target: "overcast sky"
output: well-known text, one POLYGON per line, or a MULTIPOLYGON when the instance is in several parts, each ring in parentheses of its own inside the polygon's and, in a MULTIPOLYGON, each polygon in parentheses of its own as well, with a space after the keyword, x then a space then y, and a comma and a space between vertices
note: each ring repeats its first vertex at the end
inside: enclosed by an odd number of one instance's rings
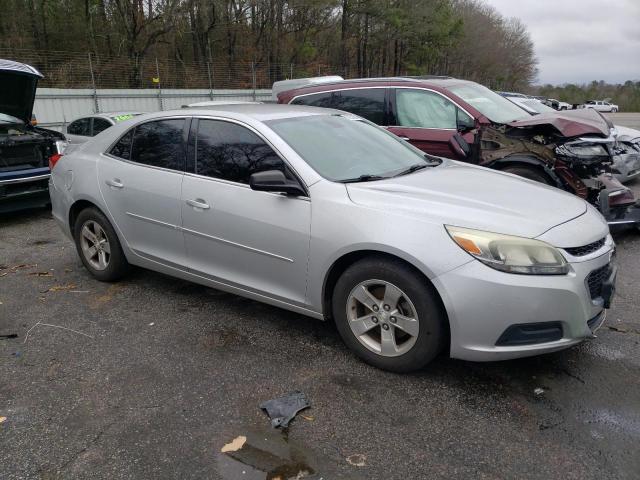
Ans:
POLYGON ((593 80, 603 80, 614 83, 621 83, 627 80, 640 80, 640 0, 484 0, 505 16, 519 18, 525 23, 531 35, 539 63, 538 83, 584 83, 593 80))

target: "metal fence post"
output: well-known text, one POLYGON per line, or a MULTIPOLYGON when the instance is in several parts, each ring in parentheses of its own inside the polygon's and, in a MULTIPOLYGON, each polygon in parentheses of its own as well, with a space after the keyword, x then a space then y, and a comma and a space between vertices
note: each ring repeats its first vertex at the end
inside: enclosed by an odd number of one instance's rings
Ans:
POLYGON ((91 57, 91 53, 89 51, 88 56, 89 64, 92 86, 93 90, 94 112, 94 113, 98 113, 100 112, 97 94, 97 92, 91 57))
POLYGON ((293 65, 291 62, 290 67, 290 77, 288 78, 293 79, 293 65))
POLYGON ((213 100, 213 85, 212 78, 211 67, 209 61, 207 61, 207 69, 209 85, 209 92, 210 100, 213 100))
POLYGON ((252 73, 252 81, 253 97, 253 101, 256 101, 256 76, 255 63, 253 62, 251 63, 252 73))
POLYGON ((162 97, 161 81, 159 69, 159 65, 157 57, 155 57, 156 70, 158 82, 158 99, 160 110, 160 111, 164 111, 162 97))

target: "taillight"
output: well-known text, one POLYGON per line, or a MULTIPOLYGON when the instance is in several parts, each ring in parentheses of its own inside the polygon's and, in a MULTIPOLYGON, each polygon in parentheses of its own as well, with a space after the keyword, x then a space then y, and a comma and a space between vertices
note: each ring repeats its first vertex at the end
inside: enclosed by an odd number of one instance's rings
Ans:
POLYGON ((54 154, 49 157, 49 168, 52 170, 60 159, 61 159, 63 155, 58 153, 54 154))

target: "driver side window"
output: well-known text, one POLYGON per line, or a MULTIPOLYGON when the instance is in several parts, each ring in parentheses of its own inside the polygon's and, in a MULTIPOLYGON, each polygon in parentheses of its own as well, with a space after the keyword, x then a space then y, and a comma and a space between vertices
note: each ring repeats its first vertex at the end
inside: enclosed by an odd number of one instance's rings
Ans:
POLYGON ((424 90, 410 89, 396 89, 396 112, 398 126, 418 128, 449 129, 457 129, 457 115, 459 120, 466 124, 473 121, 470 117, 462 111, 452 102, 443 96, 436 93, 424 90))

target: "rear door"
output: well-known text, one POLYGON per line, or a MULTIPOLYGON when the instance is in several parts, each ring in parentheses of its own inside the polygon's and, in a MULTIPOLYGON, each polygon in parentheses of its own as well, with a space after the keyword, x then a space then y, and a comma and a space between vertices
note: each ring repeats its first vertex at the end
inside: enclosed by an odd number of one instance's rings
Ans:
POLYGON ((186 160, 185 141, 188 123, 186 118, 169 118, 142 123, 128 131, 100 161, 98 165, 99 186, 104 199, 112 218, 131 249, 140 256, 166 265, 181 267, 186 263, 183 238, 180 228, 181 220, 180 195, 186 160))
MULTIPOLYGON (((430 90, 411 88, 393 88, 391 97, 392 123, 387 129, 408 141, 418 148, 430 154, 449 158, 458 159, 449 142, 452 136, 457 133, 457 114, 459 119, 467 123, 473 123, 473 119, 450 100, 442 94, 430 90)), ((474 142, 471 134, 467 141, 474 142)))
POLYGON ((197 141, 193 143, 194 155, 189 158, 195 160, 184 180, 181 205, 184 237, 190 269, 196 273, 216 281, 299 304, 305 303, 307 264, 310 234, 310 198, 296 197, 252 190, 248 185, 251 173, 275 169, 283 171, 288 178, 300 181, 291 169, 275 150, 260 136, 246 125, 221 119, 198 119, 197 124, 197 141))

